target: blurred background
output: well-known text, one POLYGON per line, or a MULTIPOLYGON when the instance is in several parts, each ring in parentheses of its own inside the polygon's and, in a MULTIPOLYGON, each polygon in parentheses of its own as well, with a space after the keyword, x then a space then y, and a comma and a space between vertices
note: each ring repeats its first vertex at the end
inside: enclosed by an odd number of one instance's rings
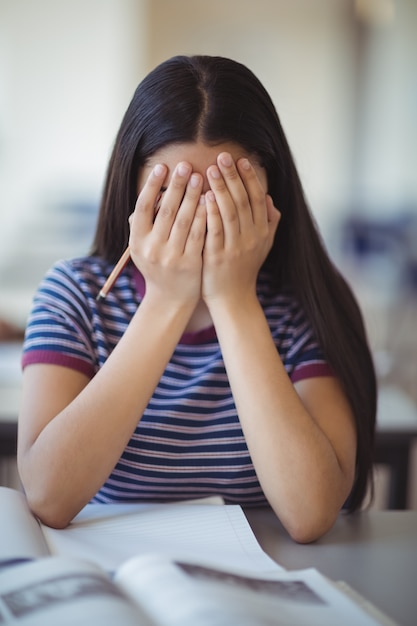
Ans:
MULTIPOLYGON (((382 390, 389 392, 389 402, 381 404, 380 421, 404 418, 407 424, 414 424, 417 388, 417 0, 144 0, 0 0, 0 319, 19 331, 25 324, 34 291, 46 270, 55 260, 89 252, 104 175, 118 126, 138 82, 158 63, 175 54, 202 53, 224 55, 245 63, 256 73, 272 96, 294 155, 312 211, 331 255, 350 283, 362 304, 382 390)), ((409 506, 417 508, 417 478, 408 495, 409 506)), ((417 453, 415 444, 410 458, 413 476, 417 475, 417 453)), ((3 376, 12 376, 9 361, 3 361, 3 376)), ((21 376, 15 363, 15 377, 21 376)))

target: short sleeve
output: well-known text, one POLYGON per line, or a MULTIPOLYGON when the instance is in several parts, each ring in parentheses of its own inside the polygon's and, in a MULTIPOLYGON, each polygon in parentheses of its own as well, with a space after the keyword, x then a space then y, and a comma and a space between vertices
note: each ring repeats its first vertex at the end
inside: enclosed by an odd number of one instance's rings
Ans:
POLYGON ((315 335, 312 327, 301 308, 295 305, 293 310, 293 314, 291 326, 291 339, 286 356, 286 361, 292 382, 296 382, 300 380, 320 376, 333 376, 333 372, 326 360, 322 350, 315 335))
POLYGON ((92 326, 87 299, 70 265, 64 261, 60 261, 46 275, 36 292, 26 328, 22 359, 22 368, 35 363, 56 364, 74 369, 92 377, 96 370, 94 351, 91 342, 92 326))

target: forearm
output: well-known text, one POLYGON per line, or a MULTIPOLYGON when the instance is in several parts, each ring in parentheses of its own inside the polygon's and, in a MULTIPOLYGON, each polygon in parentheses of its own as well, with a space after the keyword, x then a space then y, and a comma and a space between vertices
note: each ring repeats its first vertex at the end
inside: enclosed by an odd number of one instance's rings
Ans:
POLYGON ((171 306, 166 301, 162 303, 145 297, 124 335, 100 371, 80 392, 49 421, 21 457, 20 462, 24 485, 32 508, 45 522, 55 526, 66 525, 91 498, 103 484, 115 466, 136 427, 185 327, 192 310, 192 305, 171 306))
POLYGON ((192 170, 191 163, 182 160, 172 171, 159 211, 155 214, 156 201, 167 178, 167 166, 156 162, 146 171, 134 211, 129 220, 130 226, 129 248, 131 259, 145 279, 146 294, 122 338, 101 369, 89 383, 82 375, 56 373, 56 368, 50 373, 54 381, 63 378, 65 384, 58 388, 37 368, 26 374, 31 387, 25 394, 27 406, 23 408, 23 442, 20 447, 20 465, 34 508, 47 516, 49 523, 64 525, 93 496, 106 480, 120 457, 145 409, 164 370, 200 298, 202 257, 206 227, 206 211, 201 199, 203 177, 192 170), (36 382, 41 382, 41 391, 37 387, 36 382), (29 404, 34 397, 36 406, 29 404))
POLYGON ((347 492, 350 481, 339 461, 330 440, 305 407, 286 373, 272 338, 263 312, 255 296, 237 304, 221 300, 210 308, 222 350, 225 364, 241 424, 258 477, 267 498, 277 514, 292 536, 301 541, 307 541, 321 534, 331 526, 347 492))

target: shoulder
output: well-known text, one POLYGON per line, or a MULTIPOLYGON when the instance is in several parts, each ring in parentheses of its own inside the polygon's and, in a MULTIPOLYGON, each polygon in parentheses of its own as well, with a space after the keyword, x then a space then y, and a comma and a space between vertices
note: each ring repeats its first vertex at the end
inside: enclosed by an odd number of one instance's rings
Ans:
POLYGON ((70 299, 95 300, 97 295, 113 268, 113 265, 101 257, 88 256, 69 259, 63 259, 56 262, 49 270, 44 277, 39 286, 37 293, 37 297, 46 298, 70 299))
POLYGON ((59 283, 73 282, 79 285, 88 284, 92 287, 96 284, 101 285, 102 280, 107 278, 108 273, 112 270, 111 264, 99 257, 86 256, 70 259, 63 259, 56 262, 47 273, 45 277, 45 281, 55 281, 59 283))
POLYGON ((105 301, 99 303, 96 298, 106 279, 114 265, 98 257, 87 256, 56 262, 47 273, 36 291, 27 323, 25 343, 25 352, 31 354, 25 357, 25 363, 44 362, 65 364, 69 367, 85 372, 84 363, 79 367, 79 361, 85 361, 88 353, 88 375, 106 360, 109 351, 124 331, 137 307, 135 284, 133 276, 133 266, 126 268, 111 293, 105 301))
POLYGON ((122 313, 129 317, 135 312, 139 302, 134 264, 128 264, 119 277, 105 301, 97 302, 97 296, 115 265, 100 257, 86 256, 71 259, 61 260, 55 263, 47 273, 38 288, 33 301, 33 310, 45 310, 66 313, 78 317, 83 315, 89 318, 102 319, 109 319, 113 316, 119 317, 122 313))

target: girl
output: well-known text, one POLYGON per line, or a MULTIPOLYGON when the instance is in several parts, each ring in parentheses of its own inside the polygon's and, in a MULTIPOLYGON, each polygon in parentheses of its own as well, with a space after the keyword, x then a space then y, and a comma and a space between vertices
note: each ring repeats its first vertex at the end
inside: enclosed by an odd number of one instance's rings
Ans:
POLYGON ((22 408, 19 420, 18 457, 20 475, 31 509, 45 524, 64 528, 87 502, 166 501, 220 494, 226 502, 257 506, 269 503, 295 541, 310 542, 329 530, 344 505, 353 511, 362 506, 371 474, 376 405, 375 373, 361 315, 352 293, 328 257, 308 209, 289 148, 270 97, 253 73, 239 63, 220 57, 175 57, 159 65, 139 84, 120 127, 107 172, 93 248, 89 256, 55 264, 40 285, 27 326, 23 357, 24 375, 22 408), (131 260, 105 299, 97 302, 97 294, 128 243, 131 260))

